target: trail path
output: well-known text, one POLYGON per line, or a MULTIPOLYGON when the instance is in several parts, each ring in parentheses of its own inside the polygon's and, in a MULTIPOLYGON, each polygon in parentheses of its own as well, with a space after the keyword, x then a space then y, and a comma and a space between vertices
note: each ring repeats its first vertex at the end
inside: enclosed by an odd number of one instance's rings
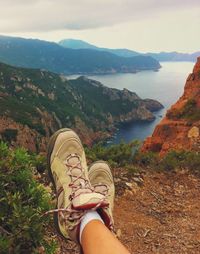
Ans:
MULTIPOLYGON (((121 169, 115 174, 116 190, 115 210, 114 214, 117 232, 120 239, 127 247, 132 254, 196 254, 200 253, 200 178, 199 178, 184 171, 176 173, 166 173, 150 172, 143 174, 142 179, 139 175, 131 177, 121 169)), ((61 245, 60 254, 73 253, 78 253, 70 243, 66 244, 60 239, 61 245)))

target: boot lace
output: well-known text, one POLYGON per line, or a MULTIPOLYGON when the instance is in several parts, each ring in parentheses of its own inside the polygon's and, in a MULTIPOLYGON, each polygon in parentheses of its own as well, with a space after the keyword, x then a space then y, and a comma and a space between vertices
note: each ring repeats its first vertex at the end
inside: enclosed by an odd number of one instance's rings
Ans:
MULTIPOLYGON (((83 170, 80 156, 76 154, 71 154, 66 158, 65 163, 66 168, 67 166, 67 173, 70 177, 71 178, 71 182, 68 186, 72 189, 72 191, 69 197, 69 199, 71 202, 69 206, 65 208, 51 209, 53 210, 46 211, 44 215, 52 214, 57 212, 64 222, 66 226, 69 230, 72 230, 79 224, 83 217, 87 212, 87 210, 77 210, 73 207, 72 203, 73 199, 82 194, 95 192, 97 193, 101 193, 96 191, 95 191, 94 187, 91 186, 89 180, 84 177, 84 170, 83 170), (74 159, 78 161, 74 164, 69 161, 73 160, 74 159), (73 222, 71 225, 66 225, 68 221, 73 222), (81 172, 77 175, 77 170, 81 172)), ((97 210, 105 201, 106 197, 104 196, 94 207, 89 210, 97 210)), ((62 191, 58 193, 60 194, 62 191)))

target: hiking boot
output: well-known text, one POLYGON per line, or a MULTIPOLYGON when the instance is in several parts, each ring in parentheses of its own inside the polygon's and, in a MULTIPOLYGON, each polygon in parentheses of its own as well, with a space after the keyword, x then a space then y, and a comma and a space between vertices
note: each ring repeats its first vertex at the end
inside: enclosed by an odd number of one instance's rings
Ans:
POLYGON ((57 197, 57 209, 50 211, 50 212, 54 213, 54 218, 57 229, 60 234, 66 238, 71 240, 78 241, 79 237, 79 225, 82 218, 88 209, 93 209, 95 210, 99 207, 103 207, 109 204, 105 203, 105 198, 103 194, 95 192, 90 183, 88 177, 87 167, 84 149, 79 138, 75 132, 70 129, 60 129, 50 139, 48 147, 48 161, 49 175, 56 191, 57 197))
POLYGON ((114 222, 112 213, 113 213, 114 202, 115 192, 114 182, 112 174, 108 164, 106 162, 102 161, 98 161, 94 163, 89 167, 89 179, 92 186, 94 187, 95 191, 105 196, 106 201, 109 205, 106 207, 97 209, 98 214, 99 213, 103 220, 105 224, 109 229, 113 231, 114 229, 114 222))

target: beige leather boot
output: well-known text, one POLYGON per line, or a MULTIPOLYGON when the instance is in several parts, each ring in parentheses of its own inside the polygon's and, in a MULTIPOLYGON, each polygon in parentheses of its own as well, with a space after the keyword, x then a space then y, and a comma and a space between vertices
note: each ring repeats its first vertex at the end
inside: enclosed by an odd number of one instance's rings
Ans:
POLYGON ((70 129, 62 129, 58 131, 51 137, 48 148, 48 162, 49 174, 57 193, 57 209, 50 211, 54 213, 54 218, 56 223, 57 229, 61 235, 68 239, 78 241, 79 237, 79 225, 82 218, 89 208, 95 210, 100 207, 104 207, 108 205, 103 194, 94 191, 89 181, 85 153, 83 147, 79 138, 75 132, 70 129))
POLYGON ((114 229, 113 209, 114 205, 115 191, 114 182, 112 174, 108 164, 106 162, 102 161, 98 161, 94 163, 89 167, 89 179, 92 186, 94 187, 95 191, 105 196, 106 201, 109 205, 106 207, 97 209, 98 212, 104 221, 105 225, 111 230, 113 231, 114 229))

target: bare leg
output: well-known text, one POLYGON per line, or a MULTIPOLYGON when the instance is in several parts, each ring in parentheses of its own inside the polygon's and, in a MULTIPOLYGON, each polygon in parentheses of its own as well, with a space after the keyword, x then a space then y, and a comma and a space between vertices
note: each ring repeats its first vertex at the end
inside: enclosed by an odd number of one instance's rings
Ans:
POLYGON ((88 223, 85 227, 83 231, 81 240, 84 253, 85 254, 130 254, 130 253, 120 242, 107 228, 103 223, 97 220, 92 220, 92 221, 88 223))

